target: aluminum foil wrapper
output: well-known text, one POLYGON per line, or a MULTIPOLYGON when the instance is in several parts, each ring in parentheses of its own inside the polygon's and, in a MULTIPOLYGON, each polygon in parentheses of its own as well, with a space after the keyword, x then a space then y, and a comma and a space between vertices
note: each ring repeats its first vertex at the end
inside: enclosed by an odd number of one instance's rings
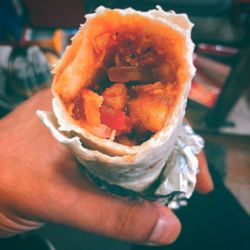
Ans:
POLYGON ((80 170, 87 174, 97 186, 115 195, 127 197, 131 199, 139 199, 141 198, 153 201, 157 201, 173 209, 176 209, 187 204, 187 199, 190 198, 194 190, 196 183, 197 175, 199 171, 197 155, 204 146, 204 141, 202 137, 195 133, 188 123, 184 123, 179 130, 179 132, 175 146, 164 167, 158 179, 146 190, 142 192, 137 192, 115 185, 113 185, 105 181, 98 178, 89 172, 84 166, 79 163, 80 170))

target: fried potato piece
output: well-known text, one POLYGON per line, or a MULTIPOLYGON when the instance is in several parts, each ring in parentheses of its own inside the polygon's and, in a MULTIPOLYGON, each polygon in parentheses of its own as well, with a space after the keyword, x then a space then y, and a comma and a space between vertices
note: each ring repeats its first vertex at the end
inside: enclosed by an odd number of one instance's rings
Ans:
POLYGON ((159 91, 163 93, 164 95, 165 93, 165 91, 163 89, 164 87, 161 82, 156 82, 152 84, 146 84, 133 86, 132 88, 136 95, 143 94, 141 93, 154 94, 158 94, 159 91))
POLYGON ((154 95, 144 93, 142 94, 141 94, 135 98, 130 100, 128 104, 128 107, 129 115, 132 120, 132 121, 140 132, 146 131, 148 130, 152 132, 158 132, 164 125, 165 119, 168 112, 168 111, 165 98, 154 95))
POLYGON ((113 108, 114 110, 119 111, 123 111, 126 105, 127 99, 127 89, 125 85, 121 83, 117 83, 113 85, 105 90, 102 95, 104 99, 104 104, 113 108))
POLYGON ((102 104, 103 98, 94 92, 90 90, 84 88, 82 96, 83 97, 84 109, 86 120, 86 122, 90 125, 101 125, 100 114, 99 108, 100 108, 102 104))

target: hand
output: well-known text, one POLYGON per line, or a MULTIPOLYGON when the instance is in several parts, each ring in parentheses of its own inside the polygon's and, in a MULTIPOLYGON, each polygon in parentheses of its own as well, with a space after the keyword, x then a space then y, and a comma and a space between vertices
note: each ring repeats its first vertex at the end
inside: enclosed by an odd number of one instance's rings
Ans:
MULTIPOLYGON (((141 243, 162 244, 169 244, 177 238, 181 228, 179 220, 168 208, 154 202, 142 201, 130 201, 112 196, 95 187, 88 179, 80 175, 73 157, 67 148, 57 142, 34 114, 37 109, 49 110, 51 101, 50 90, 44 90, 24 103, 0 121, 0 230, 0 235, 5 236, 32 229, 39 226, 45 222, 53 222, 72 226, 84 230, 124 240, 141 243)), ((197 189, 203 192, 208 192, 212 190, 212 182, 206 165, 205 158, 201 158, 201 169, 198 179, 197 189)))
POLYGON ((197 176, 196 190, 201 193, 205 194, 211 192, 213 189, 214 188, 212 179, 208 169, 208 166, 206 158, 204 151, 201 151, 198 155, 199 164, 199 168, 200 170, 197 176))

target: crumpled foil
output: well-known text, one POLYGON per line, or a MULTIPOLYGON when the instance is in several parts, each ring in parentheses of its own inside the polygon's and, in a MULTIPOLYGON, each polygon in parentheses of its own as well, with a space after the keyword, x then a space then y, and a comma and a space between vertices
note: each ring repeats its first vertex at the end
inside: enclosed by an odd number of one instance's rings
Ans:
POLYGON ((105 181, 98 178, 89 172, 84 166, 79 163, 80 170, 90 177, 96 185, 105 190, 116 195, 127 197, 131 199, 139 199, 141 198, 162 203, 173 209, 176 209, 187 204, 187 199, 190 198, 194 190, 196 183, 196 178, 199 171, 197 155, 204 146, 204 140, 197 134, 191 128, 186 122, 180 128, 176 143, 173 150, 166 163, 158 179, 146 190, 142 192, 135 192, 116 185, 113 185, 105 181))

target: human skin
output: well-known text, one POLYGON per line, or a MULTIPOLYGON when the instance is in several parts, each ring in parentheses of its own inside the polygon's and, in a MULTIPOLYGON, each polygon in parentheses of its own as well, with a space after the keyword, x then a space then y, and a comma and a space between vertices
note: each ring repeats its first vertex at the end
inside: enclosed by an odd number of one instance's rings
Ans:
MULTIPOLYGON (((160 245, 169 244, 177 238, 181 229, 181 225, 178 219, 170 209, 155 202, 143 201, 132 201, 122 198, 115 197, 99 189, 85 177, 79 173, 74 157, 66 147, 57 142, 39 120, 35 113, 36 109, 51 110, 51 98, 50 90, 46 89, 37 94, 22 104, 0 121, 0 236, 4 237, 36 228, 47 222, 52 222, 67 225, 84 230, 131 242, 160 245)), ((199 156, 200 166, 196 188, 198 192, 207 193, 213 189, 213 184, 208 170, 205 156, 202 152, 199 156)))

